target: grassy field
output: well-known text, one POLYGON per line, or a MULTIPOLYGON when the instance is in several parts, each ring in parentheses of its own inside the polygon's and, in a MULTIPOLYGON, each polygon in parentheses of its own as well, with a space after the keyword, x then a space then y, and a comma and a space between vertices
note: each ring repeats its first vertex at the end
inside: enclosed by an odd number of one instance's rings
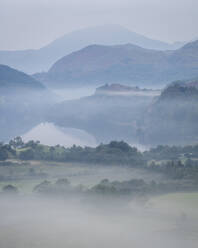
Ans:
POLYGON ((11 184, 15 186, 22 192, 31 192, 34 187, 41 182, 45 180, 54 181, 60 178, 66 178, 74 185, 82 184, 86 186, 90 186, 94 185, 98 183, 102 180, 106 178, 110 180, 120 180, 120 181, 133 179, 134 178, 142 178, 147 181, 151 181, 152 179, 159 180, 161 176, 157 175, 151 175, 146 171, 139 169, 115 166, 95 165, 90 165, 79 163, 60 163, 56 162, 36 161, 30 161, 26 162, 14 160, 7 161, 13 164, 4 166, 0 166, 0 177, 3 176, 7 179, 0 180, 0 187, 1 189, 4 185, 11 184))

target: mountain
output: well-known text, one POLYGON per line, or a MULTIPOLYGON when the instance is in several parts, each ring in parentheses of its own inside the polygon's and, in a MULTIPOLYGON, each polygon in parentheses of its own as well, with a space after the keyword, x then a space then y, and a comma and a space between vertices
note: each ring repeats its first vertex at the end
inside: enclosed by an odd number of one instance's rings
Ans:
POLYGON ((54 41, 47 45, 37 50, 8 51, 0 51, 0 63, 8 65, 30 74, 43 71, 47 71, 52 65, 56 61, 62 57, 75 51, 92 44, 110 45, 131 43, 142 47, 150 49, 165 50, 176 49, 182 46, 185 43, 176 43, 170 44, 160 41, 151 39, 139 34, 133 32, 127 29, 117 25, 109 25, 103 26, 93 27, 75 31, 67 34, 54 41))
POLYGON ((59 85, 63 86, 88 85, 99 85, 102 83, 119 83, 133 85, 143 85, 164 84, 179 79, 192 78, 198 76, 198 40, 187 44, 178 50, 172 51, 159 51, 142 48, 138 46, 130 44, 110 46, 96 45, 92 45, 70 54, 57 61, 50 69, 48 73, 36 74, 35 77, 47 83, 51 83, 52 86, 56 87, 59 85))
POLYGON ((21 89, 40 89, 38 90, 46 88, 39 82, 32 77, 24 73, 9 67, 5 65, 0 65, 0 85, 1 91, 4 87, 4 89, 9 90, 10 88, 21 89))
POLYGON ((146 115, 145 116, 144 126, 142 126, 142 136, 141 141, 145 144, 150 144, 154 145, 159 144, 177 144, 181 145, 190 144, 198 144, 198 128, 197 124, 198 120, 198 80, 193 81, 186 81, 176 82, 171 84, 166 88, 164 90, 155 102, 150 106, 146 115))

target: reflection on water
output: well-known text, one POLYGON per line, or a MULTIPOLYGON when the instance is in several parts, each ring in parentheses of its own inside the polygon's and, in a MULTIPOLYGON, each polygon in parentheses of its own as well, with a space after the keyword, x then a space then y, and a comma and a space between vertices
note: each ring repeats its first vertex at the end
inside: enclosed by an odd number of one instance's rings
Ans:
POLYGON ((39 140, 42 144, 49 145, 53 146, 58 144, 66 147, 70 147, 75 144, 76 145, 83 146, 89 146, 93 147, 97 145, 95 138, 90 134, 83 130, 72 128, 62 128, 57 126, 52 123, 41 123, 22 136, 23 140, 26 142, 30 140, 39 140))

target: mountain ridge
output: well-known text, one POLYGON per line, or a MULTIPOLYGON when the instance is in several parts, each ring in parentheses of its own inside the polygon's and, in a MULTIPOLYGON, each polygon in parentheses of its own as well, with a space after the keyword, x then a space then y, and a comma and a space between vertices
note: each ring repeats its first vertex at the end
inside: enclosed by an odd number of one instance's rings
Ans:
POLYGON ((131 31, 118 25, 109 25, 105 26, 92 27, 79 30, 68 33, 59 38, 45 46, 44 46, 39 49, 31 49, 19 51, 0 51, 0 63, 5 64, 30 74, 43 71, 47 71, 52 65, 56 61, 62 57, 72 52, 80 49, 94 43, 108 45, 131 43, 147 48, 164 49, 162 50, 175 49, 181 47, 183 43, 168 44, 168 43, 148 38, 144 36, 131 31))
POLYGON ((136 84, 139 86, 156 84, 161 85, 180 79, 192 78, 198 76, 198 41, 194 41, 174 51, 159 51, 151 49, 145 49, 133 44, 116 45, 112 46, 98 45, 97 44, 88 46, 63 57, 54 64, 47 73, 40 74, 36 74, 35 77, 55 87, 59 84, 63 86, 80 85, 98 85, 108 83, 136 84))

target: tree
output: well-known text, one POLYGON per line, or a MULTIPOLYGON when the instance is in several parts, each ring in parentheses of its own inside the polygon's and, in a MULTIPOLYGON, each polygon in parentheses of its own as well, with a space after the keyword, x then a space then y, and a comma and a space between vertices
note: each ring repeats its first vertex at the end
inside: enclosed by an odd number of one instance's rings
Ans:
POLYGON ((29 148, 25 150, 20 152, 19 158, 22 160, 30 160, 34 159, 35 155, 33 149, 29 148))
POLYGON ((24 144, 24 143, 21 137, 19 136, 16 137, 12 140, 10 140, 9 145, 15 149, 18 148, 22 148, 24 144))
POLYGON ((18 193, 18 191, 17 187, 16 187, 12 185, 8 185, 4 186, 2 190, 4 192, 2 193, 10 194, 14 194, 18 193))
POLYGON ((4 160, 8 159, 8 153, 6 147, 2 144, 0 144, 0 161, 4 161, 4 160))
POLYGON ((51 182, 46 180, 42 182, 34 187, 33 191, 39 193, 49 193, 51 189, 51 182))
POLYGON ((58 179, 55 184, 58 186, 69 186, 70 184, 69 180, 66 178, 61 178, 63 179, 58 179))

